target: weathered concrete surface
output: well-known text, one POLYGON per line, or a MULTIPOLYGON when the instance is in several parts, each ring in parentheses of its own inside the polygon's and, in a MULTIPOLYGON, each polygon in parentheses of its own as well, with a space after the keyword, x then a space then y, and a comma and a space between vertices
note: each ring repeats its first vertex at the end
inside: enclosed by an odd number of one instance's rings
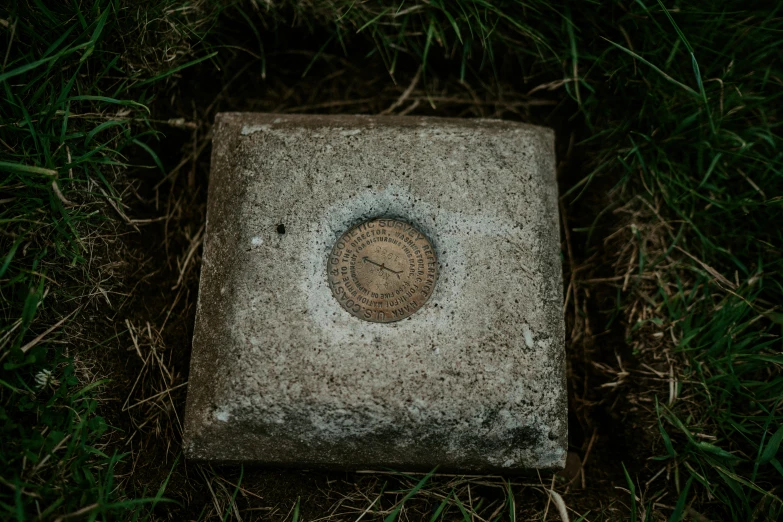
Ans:
POLYGON ((564 334, 558 212, 553 133, 548 129, 500 121, 435 119, 412 117, 310 116, 237 113, 218 114, 215 128, 206 233, 186 411, 185 452, 191 459, 356 469, 381 467, 477 471, 509 471, 527 467, 556 468, 564 465, 567 445, 564 334), (395 217, 413 224, 430 238, 438 255, 441 273, 432 297, 422 309, 403 321, 388 324, 363 322, 342 309, 327 286, 326 263, 334 241, 351 226, 375 216, 395 217))

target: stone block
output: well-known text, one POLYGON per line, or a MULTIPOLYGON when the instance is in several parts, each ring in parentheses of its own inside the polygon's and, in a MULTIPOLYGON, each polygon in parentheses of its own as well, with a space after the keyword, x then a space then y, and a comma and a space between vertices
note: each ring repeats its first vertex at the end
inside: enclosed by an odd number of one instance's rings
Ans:
MULTIPOLYGON (((288 466, 354 469, 380 468, 490 472, 563 467, 567 446, 563 297, 553 131, 545 128, 503 121, 430 118, 222 113, 215 120, 206 230, 185 420, 185 453, 190 459, 288 466), (393 322, 369 322, 343 308, 328 280, 328 264, 338 238, 354 227, 375 218, 401 222, 428 239, 437 260, 437 280, 414 312, 393 322)), ((360 264, 392 281, 402 270, 388 269, 393 263, 370 257, 360 264)))

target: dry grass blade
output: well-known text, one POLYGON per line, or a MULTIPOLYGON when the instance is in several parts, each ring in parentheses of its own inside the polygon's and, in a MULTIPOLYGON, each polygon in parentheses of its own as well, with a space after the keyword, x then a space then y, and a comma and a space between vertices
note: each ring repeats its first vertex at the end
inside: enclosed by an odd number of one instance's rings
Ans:
POLYGON ((78 308, 61 319, 56 323, 42 333, 20 348, 23 354, 24 353, 31 349, 46 338, 46 336, 56 330, 63 325, 66 321, 77 313, 82 309, 78 308))
POLYGON ((548 492, 552 501, 555 505, 557 509, 559 515, 562 522, 569 522, 569 517, 566 505, 561 495, 555 491, 549 488, 548 492))
POLYGON ((423 68, 424 67, 420 66, 417 71, 413 78, 408 86, 397 100, 390 106, 386 109, 381 112, 380 115, 392 114, 394 110, 401 106, 405 102, 416 87, 420 79, 423 68))
POLYGON ((175 290, 180 286, 189 269, 191 260, 203 241, 203 235, 205 227, 203 223, 197 232, 190 242, 190 245, 184 260, 181 266, 179 276, 175 285, 170 290, 175 290))

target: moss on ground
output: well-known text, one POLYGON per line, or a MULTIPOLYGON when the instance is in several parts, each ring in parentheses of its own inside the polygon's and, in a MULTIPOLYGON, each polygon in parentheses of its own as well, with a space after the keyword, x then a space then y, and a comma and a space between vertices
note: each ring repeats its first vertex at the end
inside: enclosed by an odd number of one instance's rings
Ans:
POLYGON ((783 21, 778 8, 762 2, 706 1, 694 6, 655 2, 529 2, 469 0, 414 2, 220 2, 213 0, 54 2, 20 0, 0 9, 0 89, 0 313, 0 513, 6 519, 255 518, 376 518, 494 519, 559 518, 563 505, 572 519, 699 520, 776 520, 781 514, 783 416, 781 232, 782 168, 779 96, 783 93, 783 21), (177 459, 208 170, 210 123, 218 110, 377 113, 509 118, 553 126, 557 131, 568 327, 572 463, 566 476, 534 476, 511 479, 285 472, 194 466, 177 459))

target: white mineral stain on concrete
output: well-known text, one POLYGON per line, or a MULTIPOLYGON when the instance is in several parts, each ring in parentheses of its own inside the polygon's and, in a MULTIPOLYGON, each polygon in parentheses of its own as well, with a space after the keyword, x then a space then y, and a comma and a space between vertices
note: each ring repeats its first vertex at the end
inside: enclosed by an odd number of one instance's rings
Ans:
POLYGON ((241 131, 241 135, 246 136, 253 134, 257 132, 268 131, 271 127, 270 125, 264 124, 262 125, 247 125, 243 126, 241 131))
POLYGON ((530 328, 527 324, 523 324, 522 329, 526 347, 529 348, 533 348, 534 346, 533 337, 530 328))
POLYGON ((349 137, 357 135, 361 133, 363 131, 360 129, 352 129, 348 130, 340 131, 340 135, 344 137, 349 137))

